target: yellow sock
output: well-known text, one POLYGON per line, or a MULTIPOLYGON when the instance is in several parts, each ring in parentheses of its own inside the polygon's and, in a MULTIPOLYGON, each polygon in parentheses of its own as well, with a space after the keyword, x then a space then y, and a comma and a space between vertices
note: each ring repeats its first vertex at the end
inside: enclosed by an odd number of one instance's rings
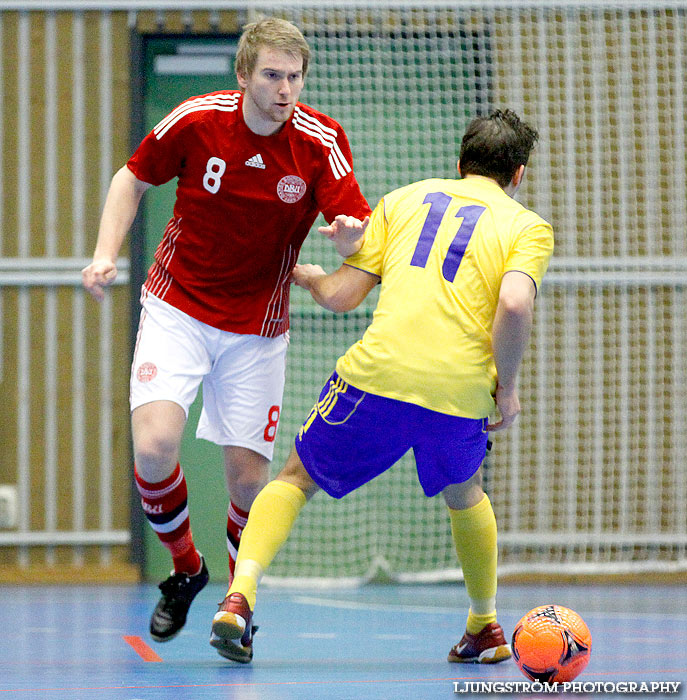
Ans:
POLYGON ((490 613, 482 615, 474 613, 471 607, 469 611, 467 620, 466 631, 470 634, 477 634, 488 624, 496 622, 496 611, 495 609, 490 613))
POLYGON ((302 490, 296 486, 284 481, 275 480, 268 483, 257 496, 250 510, 249 519, 241 537, 234 578, 227 594, 239 592, 245 596, 251 609, 254 609, 259 580, 287 539, 300 511, 307 501, 302 490))
POLYGON ((459 510, 449 509, 452 534, 457 555, 462 568, 467 591, 471 604, 468 620, 467 631, 472 634, 477 634, 487 623, 496 621, 495 601, 497 585, 497 527, 491 503, 486 495, 477 505, 467 509, 459 510))

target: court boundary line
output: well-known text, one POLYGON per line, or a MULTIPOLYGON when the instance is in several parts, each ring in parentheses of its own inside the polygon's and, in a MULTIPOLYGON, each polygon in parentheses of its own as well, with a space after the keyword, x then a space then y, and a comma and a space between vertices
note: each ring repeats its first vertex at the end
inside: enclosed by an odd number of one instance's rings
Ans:
MULTIPOLYGON (((330 599, 306 596, 296 596, 291 599, 294 603, 314 606, 362 610, 374 610, 392 612, 406 612, 412 614, 438 614, 442 615, 462 612, 460 606, 452 607, 430 607, 397 605, 378 603, 368 603, 330 599)), ((628 618, 634 619, 638 617, 668 619, 672 620, 687 619, 687 613, 664 613, 643 611, 632 613, 602 611, 590 612, 585 615, 590 617, 615 618, 619 619, 628 618)), ((497 605, 498 614, 522 615, 522 610, 515 610, 511 608, 497 605)))

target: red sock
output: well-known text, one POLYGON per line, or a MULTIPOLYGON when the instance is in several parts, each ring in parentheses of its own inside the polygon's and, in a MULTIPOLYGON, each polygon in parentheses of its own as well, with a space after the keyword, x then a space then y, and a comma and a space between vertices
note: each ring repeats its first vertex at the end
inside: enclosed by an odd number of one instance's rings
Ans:
POLYGON ((187 502, 187 487, 182 468, 178 464, 170 477, 158 483, 149 483, 142 480, 135 470, 136 485, 141 496, 141 501, 146 517, 162 543, 170 552, 173 559, 175 572, 193 575, 199 571, 201 566, 200 557, 195 548, 191 532, 187 502))
POLYGON ((249 513, 239 508, 231 501, 228 509, 227 530, 227 545, 229 556, 229 585, 233 580, 236 560, 242 532, 246 525, 249 513))

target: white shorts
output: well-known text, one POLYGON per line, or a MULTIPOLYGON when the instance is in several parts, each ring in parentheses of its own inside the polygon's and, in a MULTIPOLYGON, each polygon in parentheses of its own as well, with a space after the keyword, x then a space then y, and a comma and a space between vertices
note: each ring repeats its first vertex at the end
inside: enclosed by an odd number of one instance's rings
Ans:
POLYGON ((132 367, 130 386, 130 410, 152 401, 165 400, 181 405, 187 416, 202 381, 203 391, 203 406, 197 429, 196 436, 223 446, 228 445, 246 447, 271 459, 282 403, 288 334, 273 338, 226 332, 203 323, 149 294, 142 308, 132 367))

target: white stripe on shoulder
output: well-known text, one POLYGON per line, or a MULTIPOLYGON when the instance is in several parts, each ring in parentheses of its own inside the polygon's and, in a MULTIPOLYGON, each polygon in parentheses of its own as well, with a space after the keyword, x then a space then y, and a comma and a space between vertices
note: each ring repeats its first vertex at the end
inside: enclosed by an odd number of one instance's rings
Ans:
POLYGON ((340 179, 352 170, 351 166, 347 161, 336 141, 337 132, 330 128, 323 125, 317 120, 309 115, 307 115, 300 109, 296 108, 295 114, 293 120, 294 128, 315 137, 330 149, 329 162, 336 179, 340 179))
POLYGON ((208 95, 190 99, 182 103, 173 110, 154 127, 153 131, 158 131, 170 121, 177 117, 181 113, 192 107, 197 105, 210 103, 225 104, 231 104, 238 101, 240 94, 232 94, 224 95, 221 94, 217 95, 208 95))
POLYGON ((337 131, 332 128, 325 125, 315 117, 307 113, 298 107, 296 107, 294 111, 297 118, 302 120, 321 130, 324 133, 336 138, 338 134, 337 131))
POLYGON ((211 102, 222 103, 230 103, 238 100, 240 96, 238 93, 231 93, 229 94, 207 95, 189 99, 183 102, 168 114, 154 127, 154 131, 158 130, 164 126, 167 122, 175 118, 179 113, 184 111, 190 107, 197 105, 211 102))
POLYGON ((211 110, 227 112, 232 112, 238 110, 238 105, 236 104, 232 106, 220 106, 216 105, 204 106, 198 106, 188 110, 184 113, 179 115, 175 120, 169 123, 166 127, 156 134, 156 139, 159 140, 164 136, 167 131, 179 121, 189 114, 194 112, 211 110))
POLYGON ((223 100, 220 101, 215 100, 204 102, 194 105, 186 104, 183 109, 179 109, 173 116, 171 115, 157 125, 153 130, 157 140, 161 139, 169 129, 186 116, 192 113, 200 111, 216 110, 219 111, 232 112, 238 110, 238 100, 231 101, 223 100))
POLYGON ((340 179, 345 177, 346 173, 341 167, 335 158, 332 152, 330 152, 328 159, 331 168, 334 174, 336 179, 340 179))
POLYGON ((344 171, 344 175, 351 171, 352 169, 351 165, 349 164, 340 149, 336 141, 333 145, 331 153, 336 159, 340 166, 344 171))

